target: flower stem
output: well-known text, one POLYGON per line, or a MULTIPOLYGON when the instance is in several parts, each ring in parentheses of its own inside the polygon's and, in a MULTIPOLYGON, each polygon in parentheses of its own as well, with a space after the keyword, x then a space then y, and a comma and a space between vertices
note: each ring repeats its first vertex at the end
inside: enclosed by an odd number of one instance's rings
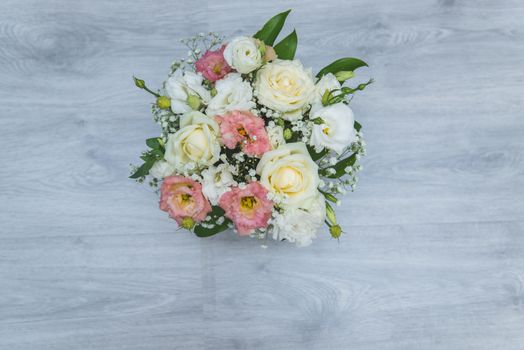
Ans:
POLYGON ((159 94, 154 92, 151 90, 146 86, 145 85, 143 89, 153 95, 158 98, 159 97, 161 96, 159 94))

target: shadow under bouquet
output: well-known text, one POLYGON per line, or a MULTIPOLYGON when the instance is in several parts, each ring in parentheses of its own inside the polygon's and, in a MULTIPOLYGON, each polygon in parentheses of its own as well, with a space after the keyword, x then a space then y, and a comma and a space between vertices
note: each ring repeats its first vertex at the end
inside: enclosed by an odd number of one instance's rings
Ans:
POLYGON ((241 236, 286 240, 301 246, 310 245, 323 223, 327 226, 332 237, 337 239, 343 234, 332 206, 341 204, 339 197, 355 187, 360 166, 358 162, 365 150, 361 125, 355 121, 349 102, 355 93, 365 89, 372 81, 351 87, 344 84, 355 76, 355 70, 368 64, 357 58, 341 58, 323 68, 315 75, 295 57, 298 39, 294 31, 274 45, 290 10, 272 17, 255 35, 236 37, 226 42, 216 33, 200 34, 182 41, 189 49, 188 58, 175 61, 161 89, 153 92, 142 79, 134 78, 135 85, 156 97, 152 107, 153 120, 161 126, 161 135, 145 140, 149 149, 141 154, 143 164, 138 167, 132 166, 132 178, 140 182, 147 181, 160 192, 160 209, 167 212, 179 225, 201 237, 208 237, 232 228, 241 236))

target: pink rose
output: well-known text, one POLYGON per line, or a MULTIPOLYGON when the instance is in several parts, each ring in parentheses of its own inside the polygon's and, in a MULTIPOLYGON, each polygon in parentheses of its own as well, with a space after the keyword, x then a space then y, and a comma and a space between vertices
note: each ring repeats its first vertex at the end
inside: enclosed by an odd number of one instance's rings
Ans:
POLYGON ((237 230, 239 235, 243 236, 248 235, 258 228, 264 228, 268 226, 268 222, 271 217, 273 207, 273 203, 267 199, 267 195, 268 191, 258 182, 251 182, 244 188, 234 187, 229 191, 220 196, 219 205, 225 212, 225 216, 232 220, 237 230))
POLYGON ((171 217, 175 219, 179 225, 182 225, 183 220, 189 218, 195 222, 199 222, 205 219, 207 215, 212 209, 208 200, 203 196, 201 184, 189 178, 178 176, 170 176, 163 179, 161 190, 160 205, 160 209, 169 213, 171 217))
POLYGON ((220 115, 214 116, 219 124, 223 143, 227 148, 234 149, 240 142, 242 150, 247 154, 260 157, 266 152, 271 150, 270 140, 264 126, 264 122, 262 118, 258 117, 247 111, 233 111, 220 115))
POLYGON ((207 79, 212 82, 222 79, 225 75, 232 71, 231 67, 229 66, 224 58, 223 53, 225 46, 222 46, 221 48, 215 51, 208 51, 199 59, 195 63, 196 71, 201 73, 207 79))

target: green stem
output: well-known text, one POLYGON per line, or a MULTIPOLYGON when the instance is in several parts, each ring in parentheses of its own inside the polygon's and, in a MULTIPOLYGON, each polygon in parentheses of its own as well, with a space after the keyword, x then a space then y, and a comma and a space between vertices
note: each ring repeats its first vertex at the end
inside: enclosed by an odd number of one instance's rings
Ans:
POLYGON ((160 98, 160 95, 156 93, 151 90, 146 86, 144 86, 144 90, 148 92, 158 98, 159 96, 160 98))

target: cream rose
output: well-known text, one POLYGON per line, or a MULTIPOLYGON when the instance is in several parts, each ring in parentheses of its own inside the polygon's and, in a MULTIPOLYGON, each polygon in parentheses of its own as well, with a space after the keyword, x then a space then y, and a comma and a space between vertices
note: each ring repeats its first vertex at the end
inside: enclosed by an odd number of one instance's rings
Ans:
POLYGON ((304 143, 290 143, 281 146, 275 150, 267 152, 263 155, 258 165, 256 170, 260 177, 260 183, 271 193, 277 197, 283 199, 282 206, 289 207, 299 207, 303 202, 317 193, 317 188, 319 184, 318 167, 316 163, 312 160, 304 143))
POLYGON ((254 93, 260 103, 270 108, 284 113, 283 119, 294 120, 300 117, 302 108, 306 106, 314 98, 315 87, 310 69, 306 70, 299 60, 277 60, 273 62, 266 64, 258 71, 254 85, 254 93))
POLYGON ((165 160, 174 166, 177 170, 186 171, 192 171, 202 167, 211 165, 219 159, 220 151, 220 146, 218 137, 219 133, 219 126, 213 119, 208 117, 202 113, 194 111, 183 115, 180 120, 180 129, 174 134, 169 135, 164 156, 165 160))
POLYGON ((325 147, 338 153, 342 153, 346 147, 355 141, 356 137, 354 127, 354 116, 350 107, 343 103, 336 104, 327 106, 311 112, 310 117, 312 119, 321 118, 323 123, 313 126, 310 142, 317 150, 325 147))
POLYGON ((237 37, 227 44, 225 49, 223 55, 227 63, 237 71, 244 74, 250 73, 262 65, 263 61, 263 57, 259 49, 257 42, 254 38, 240 36, 242 37, 237 37))

